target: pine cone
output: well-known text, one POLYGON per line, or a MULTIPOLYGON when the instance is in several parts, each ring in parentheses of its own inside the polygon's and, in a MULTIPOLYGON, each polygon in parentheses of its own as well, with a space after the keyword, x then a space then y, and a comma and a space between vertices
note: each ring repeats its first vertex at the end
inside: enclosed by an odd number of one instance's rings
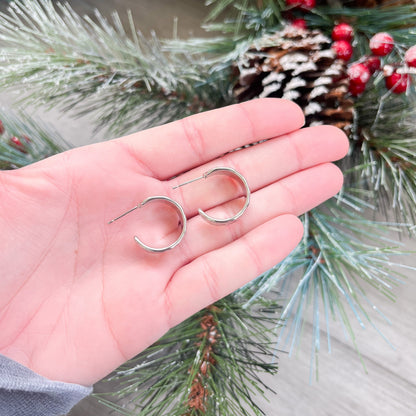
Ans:
POLYGON ((344 129, 349 134, 353 119, 353 100, 348 95, 348 81, 346 75, 347 64, 343 61, 337 59, 331 48, 331 40, 318 30, 301 30, 288 26, 281 31, 263 38, 246 52, 235 65, 238 81, 234 88, 234 94, 239 102, 259 97, 276 97, 288 99, 297 103, 304 111, 306 118, 306 125, 331 124, 344 129))

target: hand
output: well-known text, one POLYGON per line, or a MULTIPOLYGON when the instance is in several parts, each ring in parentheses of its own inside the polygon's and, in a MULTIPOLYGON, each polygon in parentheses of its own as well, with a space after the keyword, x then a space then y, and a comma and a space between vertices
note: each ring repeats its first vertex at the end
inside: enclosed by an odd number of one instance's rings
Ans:
POLYGON ((157 340, 170 328, 197 311, 235 290, 282 260, 298 243, 302 235, 302 226, 297 216, 319 204, 339 191, 343 180, 340 170, 329 162, 344 157, 349 144, 344 134, 334 127, 322 126, 299 130, 304 122, 301 110, 290 101, 265 98, 208 112, 118 139, 71 150, 18 170, 0 173, 0 352, 50 379, 90 385, 157 340), (152 195, 166 195, 182 204, 188 218, 187 234, 175 249, 158 254, 146 252, 134 242, 133 235, 158 234, 152 237, 160 246, 174 242, 179 220, 170 211, 142 208, 110 225, 107 222, 152 195), (201 207, 216 216, 231 216, 241 208, 242 200, 236 197, 236 182, 220 175, 173 190, 175 184, 200 175, 213 166, 231 166, 246 177, 252 192, 251 203, 244 215, 232 225, 214 226, 202 221, 196 210, 201 207), (263 139, 271 139, 261 144, 224 155, 227 151, 263 139), (184 172, 183 177, 170 179, 184 172))

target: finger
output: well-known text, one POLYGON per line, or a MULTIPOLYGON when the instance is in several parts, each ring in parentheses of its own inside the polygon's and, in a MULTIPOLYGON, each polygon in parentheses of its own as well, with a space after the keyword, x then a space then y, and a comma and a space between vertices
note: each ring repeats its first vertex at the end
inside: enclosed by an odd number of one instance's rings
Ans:
MULTIPOLYGON (((178 268, 190 262, 199 256, 228 244, 266 222, 280 215, 291 214, 298 216, 312 209, 339 192, 343 182, 343 175, 339 168, 330 163, 326 163, 297 173, 259 190, 252 194, 251 202, 246 212, 238 220, 228 225, 215 227, 208 223, 198 216, 189 221, 186 235, 181 244, 181 255, 175 254, 175 260, 178 268)), ((217 218, 231 217, 241 209, 242 201, 238 198, 208 211, 209 214, 217 218)))
POLYGON ((167 179, 217 157, 240 146, 261 140, 271 138, 300 128, 304 123, 304 117, 301 109, 291 101, 271 98, 250 101, 194 115, 178 121, 130 135, 117 140, 123 145, 127 147, 145 173, 160 179, 167 179))
POLYGON ((258 227, 242 237, 220 249, 212 251, 200 257, 178 270, 173 276, 165 289, 166 303, 169 307, 170 325, 173 326, 202 308, 211 304, 232 292, 269 269, 290 253, 300 241, 303 231, 303 225, 297 217, 290 215, 282 215, 258 227))
POLYGON ((205 210, 241 195, 241 190, 238 183, 227 176, 219 175, 181 187, 172 192, 172 188, 178 184, 200 176, 211 168, 217 166, 225 166, 232 167, 245 177, 252 192, 298 171, 317 165, 342 158, 347 153, 349 145, 348 138, 341 130, 331 126, 320 126, 303 129, 237 152, 233 152, 219 159, 199 167, 168 182, 166 191, 183 206, 188 216, 196 215, 198 208, 205 210))

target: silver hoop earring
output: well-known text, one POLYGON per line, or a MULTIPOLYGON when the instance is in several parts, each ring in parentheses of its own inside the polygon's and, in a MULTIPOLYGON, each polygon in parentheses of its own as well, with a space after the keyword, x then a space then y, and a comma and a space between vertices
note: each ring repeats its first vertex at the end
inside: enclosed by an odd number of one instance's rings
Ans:
POLYGON ((147 251, 155 253, 163 252, 171 249, 175 247, 180 243, 184 236, 186 232, 186 225, 187 219, 184 211, 181 205, 172 199, 168 197, 164 196, 153 196, 145 199, 141 203, 107 223, 110 224, 126 215, 130 213, 134 210, 142 207, 148 203, 153 201, 157 201, 165 203, 174 207, 176 210, 181 220, 182 230, 177 240, 168 246, 160 248, 157 248, 149 246, 140 240, 139 237, 135 236, 134 239, 141 247, 147 251))
POLYGON ((223 219, 214 218, 206 213, 201 209, 198 209, 198 212, 201 217, 208 222, 215 225, 222 225, 231 223, 235 221, 243 215, 249 205, 250 201, 250 189, 246 180, 242 175, 233 168, 225 167, 217 167, 207 171, 201 176, 190 180, 181 184, 175 186, 173 189, 180 187, 199 180, 208 178, 210 176, 218 174, 224 174, 238 180, 242 188, 245 193, 245 201, 244 205, 240 211, 232 217, 223 219))

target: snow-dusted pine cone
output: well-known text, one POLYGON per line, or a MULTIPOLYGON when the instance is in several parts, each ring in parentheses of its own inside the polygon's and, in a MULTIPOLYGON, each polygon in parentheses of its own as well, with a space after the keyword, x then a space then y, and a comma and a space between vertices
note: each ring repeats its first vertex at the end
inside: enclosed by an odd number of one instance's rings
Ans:
POLYGON ((264 37, 259 40, 246 51, 235 64, 238 77, 238 81, 234 88, 235 96, 239 102, 259 97, 277 97, 292 100, 303 108, 306 118, 306 125, 331 124, 344 129, 348 133, 351 127, 353 119, 353 100, 348 94, 348 81, 346 75, 347 64, 343 61, 336 58, 335 54, 331 48, 331 40, 318 30, 301 30, 288 26, 283 30, 264 37))

